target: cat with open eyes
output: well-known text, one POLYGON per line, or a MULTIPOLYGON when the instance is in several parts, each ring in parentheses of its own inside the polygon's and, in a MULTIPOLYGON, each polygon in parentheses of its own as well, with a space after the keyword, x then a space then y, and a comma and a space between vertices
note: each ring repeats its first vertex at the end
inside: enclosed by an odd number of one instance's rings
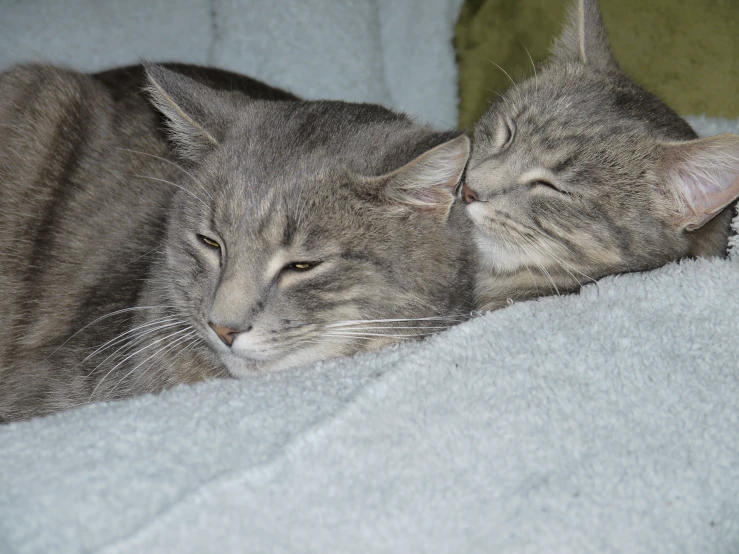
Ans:
POLYGON ((689 125, 666 105, 630 80, 621 70, 611 51, 596 1, 580 0, 573 7, 570 22, 557 42, 549 60, 531 77, 515 85, 490 107, 475 127, 473 148, 462 190, 481 259, 476 289, 477 307, 484 310, 504 307, 508 299, 521 300, 568 291, 608 274, 647 270, 684 257, 719 256, 726 253, 733 203, 739 195, 739 135, 722 135, 699 140, 689 125))
POLYGON ((444 329, 472 311, 474 255, 469 223, 453 195, 469 157, 469 139, 456 132, 439 132, 379 106, 326 101, 302 101, 248 79, 230 91, 234 78, 181 66, 178 72, 154 65, 132 68, 90 75, 44 66, 22 66, 0 76, 0 366, 0 422, 46 414, 83 403, 160 390, 174 384, 290 368, 320 360, 364 351, 444 329), (140 89, 148 87, 150 102, 140 89))

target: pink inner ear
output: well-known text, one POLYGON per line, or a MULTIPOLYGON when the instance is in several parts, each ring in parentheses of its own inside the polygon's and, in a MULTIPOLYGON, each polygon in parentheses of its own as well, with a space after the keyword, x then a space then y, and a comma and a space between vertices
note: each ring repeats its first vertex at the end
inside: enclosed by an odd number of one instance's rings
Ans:
POLYGON ((677 223, 688 231, 694 230, 701 227, 739 197, 739 135, 720 135, 715 137, 682 143, 667 145, 665 160, 668 177, 667 182, 674 195, 678 214, 677 223))
POLYGON ((453 186, 450 191, 448 185, 444 184, 442 187, 430 188, 416 190, 413 194, 413 199, 420 204, 427 204, 431 206, 447 201, 448 198, 453 190, 453 186))
POLYGON ((384 195, 391 202, 406 206, 418 212, 435 214, 445 220, 454 201, 454 190, 460 179, 466 165, 469 153, 469 139, 463 135, 431 149, 388 176, 384 195))

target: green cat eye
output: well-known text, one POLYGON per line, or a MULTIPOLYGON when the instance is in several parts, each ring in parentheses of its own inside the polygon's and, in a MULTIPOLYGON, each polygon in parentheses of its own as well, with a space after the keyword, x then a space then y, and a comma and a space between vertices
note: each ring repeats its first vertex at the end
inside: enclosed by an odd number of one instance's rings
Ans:
POLYGON ((216 241, 203 235, 198 235, 199 239, 205 244, 211 248, 220 250, 221 249, 221 245, 216 241))

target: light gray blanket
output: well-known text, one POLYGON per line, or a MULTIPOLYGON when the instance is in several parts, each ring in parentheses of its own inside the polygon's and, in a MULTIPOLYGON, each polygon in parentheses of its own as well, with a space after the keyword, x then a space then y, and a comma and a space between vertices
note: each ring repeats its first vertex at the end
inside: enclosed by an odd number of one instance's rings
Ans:
MULTIPOLYGON (((0 553, 94 552, 99 553, 355 552, 524 553, 739 553, 739 275, 739 245, 734 238, 735 259, 687 261, 647 273, 606 278, 574 295, 512 305, 419 343, 284 373, 177 388, 160 395, 96 405, 0 428, 0 553)), ((312 60, 292 42, 296 63, 270 75, 251 73, 301 93, 383 101, 397 107, 424 106, 413 112, 454 119, 453 68, 449 39, 456 4, 422 0, 397 4, 405 15, 367 23, 367 5, 390 10, 391 3, 289 2, 279 3, 293 22, 295 42, 311 29, 325 32, 318 7, 341 24, 337 46, 325 44, 312 60), (392 41, 393 25, 411 25, 416 16, 433 20, 428 32, 407 32, 406 51, 392 41), (438 41, 440 70, 432 76, 429 57, 412 49, 414 37, 438 41), (337 90, 327 74, 316 75, 314 63, 334 72, 337 90), (370 36, 383 38, 352 50, 351 43, 370 36), (290 86, 291 71, 308 82, 290 86), (437 99, 434 79, 446 80, 437 99), (393 78, 410 77, 402 87, 393 78)), ((102 57, 118 54, 208 62, 230 51, 163 5, 142 0, 107 5, 84 0, 65 2, 71 15, 53 3, 0 1, 0 53, 23 44, 6 35, 36 32, 38 48, 47 34, 57 52, 73 43, 44 27, 80 21, 114 50, 99 50, 102 57), (160 38, 164 54, 158 57, 135 41, 160 38), (190 46, 213 51, 202 60, 176 54, 190 46), (100 16, 127 30, 102 35, 100 16), (29 4, 38 8, 35 16, 24 11, 29 4), (141 28, 125 18, 139 16, 141 28)), ((232 11, 221 21, 197 0, 189 0, 191 13, 216 22, 220 36, 249 42, 240 56, 252 60, 250 49, 266 48, 279 18, 257 25, 258 13, 232 11), (261 40, 247 37, 247 32, 264 32, 261 40)), ((698 118, 690 121, 705 134, 739 129, 739 123, 698 118)), ((68 62, 95 51, 95 41, 72 48, 68 62)), ((272 10, 266 1, 249 9, 272 10)))

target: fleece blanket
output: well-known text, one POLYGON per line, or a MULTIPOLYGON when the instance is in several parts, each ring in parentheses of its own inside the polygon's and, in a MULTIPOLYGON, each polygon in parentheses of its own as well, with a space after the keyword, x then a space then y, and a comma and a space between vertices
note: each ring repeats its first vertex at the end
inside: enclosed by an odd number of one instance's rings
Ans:
MULTIPOLYGON (((682 261, 651 272, 609 277, 585 287, 580 294, 520 303, 472 320, 425 341, 283 373, 260 375, 241 381, 211 382, 114 403, 91 405, 45 418, 0 427, 0 553, 88 552, 103 553, 341 552, 662 553, 686 552, 737 553, 739 545, 739 241, 733 237, 731 259, 682 261)), ((704 131, 739 130, 739 123, 701 119, 692 122, 704 131)))
POLYGON ((404 111, 438 127, 457 126, 456 65, 451 44, 455 22, 462 0, 367 0, 360 2, 341 0, 183 0, 176 2, 149 0, 66 0, 60 3, 46 0, 0 0, 0 72, 17 62, 36 61, 53 62, 89 72, 138 62, 142 58, 154 61, 177 61, 216 66, 244 73, 307 98, 323 98, 375 102, 404 111))

